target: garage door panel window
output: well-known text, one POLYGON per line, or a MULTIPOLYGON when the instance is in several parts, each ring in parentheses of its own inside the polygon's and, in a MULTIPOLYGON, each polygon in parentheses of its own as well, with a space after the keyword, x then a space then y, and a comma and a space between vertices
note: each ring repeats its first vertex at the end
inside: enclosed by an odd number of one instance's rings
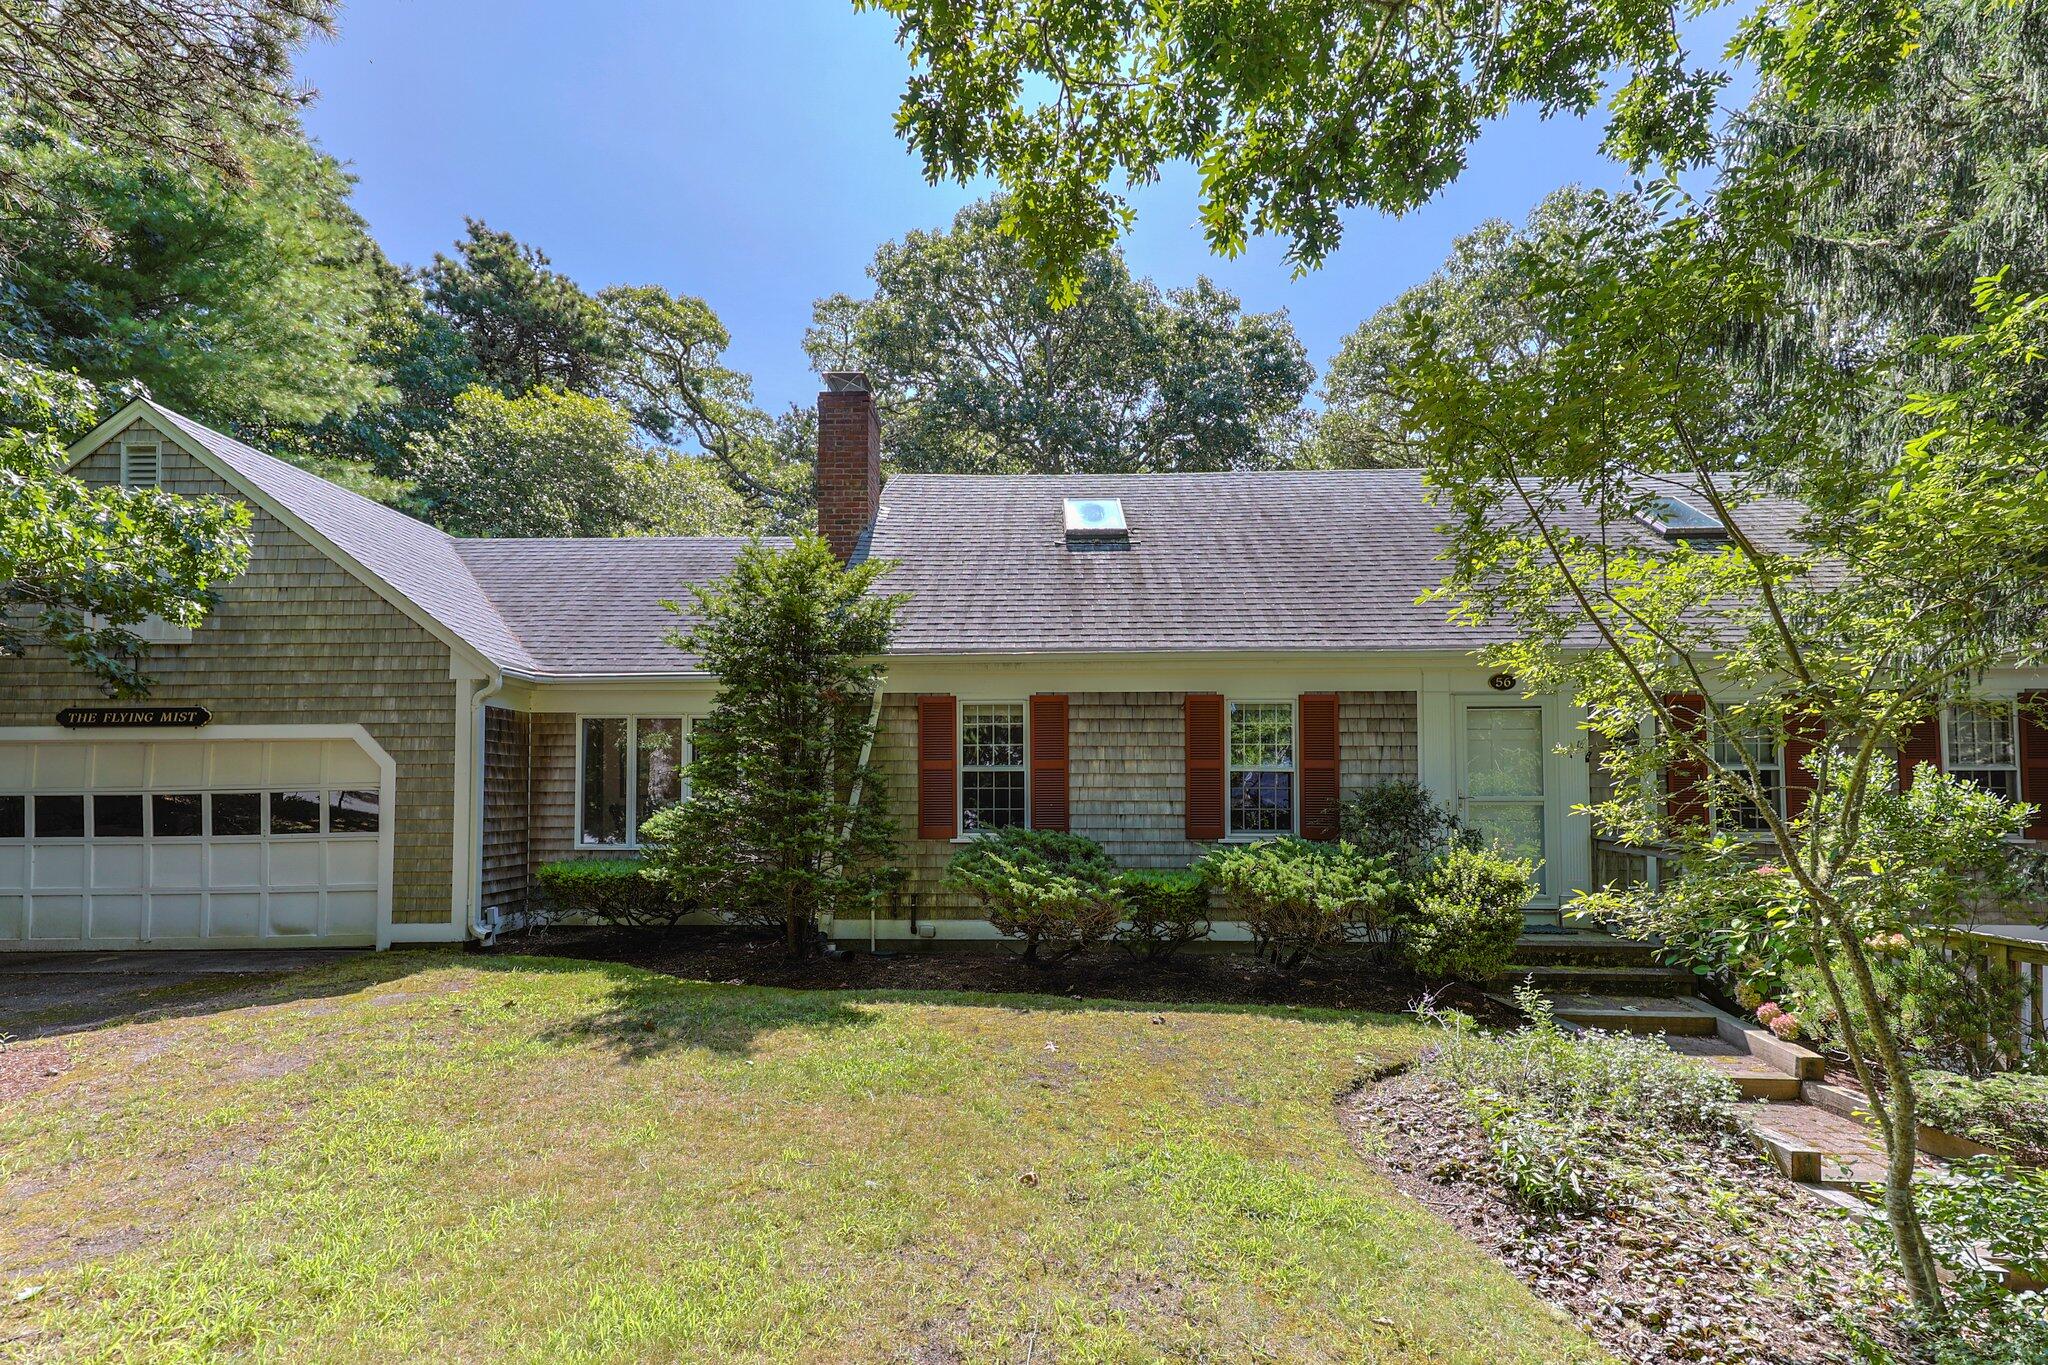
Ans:
POLYGON ((85 833, 85 797, 81 794, 61 794, 57 795, 37 795, 34 799, 34 830, 36 838, 83 838, 85 833))
POLYGON ((379 792, 363 790, 342 790, 329 793, 328 816, 328 828, 331 833, 359 833, 372 834, 379 831, 379 792))
POLYGON ((262 795, 256 792, 213 793, 209 799, 211 820, 210 831, 213 836, 256 836, 262 834, 262 795))
POLYGON ((96 839, 129 838, 141 838, 144 832, 143 819, 144 802, 141 794, 114 794, 100 793, 93 796, 93 832, 96 839))
POLYGON ((158 793, 151 797, 151 832, 155 838, 192 838, 203 834, 203 799, 199 793, 158 793))
POLYGON ((26 798, 21 795, 0 794, 0 839, 21 839, 26 837, 26 798))
POLYGON ((274 835, 305 834, 320 833, 321 801, 319 791, 298 790, 294 791, 278 791, 270 793, 270 833, 274 835))

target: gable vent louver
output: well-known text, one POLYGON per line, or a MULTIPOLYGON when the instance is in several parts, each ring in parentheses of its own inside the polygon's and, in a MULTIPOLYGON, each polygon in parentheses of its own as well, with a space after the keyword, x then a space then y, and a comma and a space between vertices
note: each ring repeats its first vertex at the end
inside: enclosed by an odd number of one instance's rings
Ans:
POLYGON ((138 488, 154 486, 160 482, 160 456, 158 448, 153 446, 123 447, 121 459, 120 482, 126 488, 138 488))
POLYGON ((1130 535, 1121 500, 1116 498, 1066 498, 1064 502, 1064 538, 1070 547, 1093 548, 1128 544, 1130 535))

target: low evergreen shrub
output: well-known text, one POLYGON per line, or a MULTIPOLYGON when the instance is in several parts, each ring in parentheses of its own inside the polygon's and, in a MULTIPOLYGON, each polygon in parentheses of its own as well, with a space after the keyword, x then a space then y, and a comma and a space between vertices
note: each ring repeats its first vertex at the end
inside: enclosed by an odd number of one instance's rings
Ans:
POLYGON ((1416 973, 1428 978, 1488 981, 1505 972, 1523 928, 1523 908, 1536 890, 1532 864, 1490 850, 1453 845, 1424 875, 1413 912, 1400 931, 1408 962, 1416 973))
POLYGON ((667 883, 638 858, 616 857, 558 859, 541 865, 536 872, 537 888, 549 919, 575 915, 629 927, 671 927, 695 907, 675 896, 667 883))
POLYGON ((1210 932, 1209 888, 1200 872, 1191 868, 1178 870, 1130 869, 1117 874, 1116 885, 1124 906, 1124 922, 1118 940, 1149 961, 1162 961, 1210 932))
POLYGON ((1214 849, 1197 864, 1203 877, 1220 892, 1227 914, 1243 923, 1252 936, 1257 954, 1286 973, 1297 972, 1310 960, 1351 944, 1387 945, 1391 938, 1385 914, 1399 884, 1386 859, 1342 842, 1321 843, 1292 838, 1279 838, 1249 844, 1227 845, 1214 849))
POLYGON ((1023 941, 1023 960, 1034 965, 1051 965, 1071 957, 1114 933, 1123 915, 1123 904, 1116 887, 1117 869, 1101 846, 1088 838, 1067 833, 1010 828, 979 837, 950 861, 946 883, 976 895, 985 905, 989 921, 1000 933, 1023 941))

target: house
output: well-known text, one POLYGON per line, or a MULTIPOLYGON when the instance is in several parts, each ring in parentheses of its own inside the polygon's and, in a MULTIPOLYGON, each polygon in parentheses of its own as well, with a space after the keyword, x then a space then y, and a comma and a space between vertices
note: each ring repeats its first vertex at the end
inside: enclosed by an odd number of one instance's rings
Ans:
MULTIPOLYGON (((73 448, 81 476, 241 499, 254 513, 252 563, 196 631, 158 630, 149 701, 116 707, 50 649, 0 661, 0 948, 356 945, 458 940, 525 907, 535 867, 557 857, 630 850, 642 815, 685 794, 690 726, 711 704, 717 681, 666 639, 682 623, 660 603, 727 572, 744 543, 733 539, 487 540, 457 539, 146 401, 137 400, 73 448)), ((1486 637, 1416 599, 1440 577, 1438 520, 1413 470, 1037 477, 880 476, 881 434, 864 379, 835 374, 819 400, 819 526, 840 554, 895 560, 887 588, 910 595, 889 660, 874 755, 910 879, 874 921, 829 926, 840 937, 992 937, 976 908, 941 886, 942 867, 976 828, 1019 822, 1089 834, 1127 865, 1183 866, 1219 840, 1328 835, 1336 794, 1380 778, 1415 779, 1499 839, 1542 860, 1532 917, 1553 919, 1576 891, 1612 874, 1580 812, 1595 779, 1578 714, 1563 697, 1531 697, 1472 658, 1486 637)), ((2048 804, 2048 737, 2011 704, 2026 679, 2012 678, 2000 704, 1944 719, 1919 741, 1930 758, 2048 804)), ((1782 787, 1797 781, 1773 749, 1782 787)))

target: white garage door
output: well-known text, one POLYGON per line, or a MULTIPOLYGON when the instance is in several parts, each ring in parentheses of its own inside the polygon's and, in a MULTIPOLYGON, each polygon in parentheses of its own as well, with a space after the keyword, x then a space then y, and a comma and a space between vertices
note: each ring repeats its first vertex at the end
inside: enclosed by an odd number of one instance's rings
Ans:
POLYGON ((0 948, 344 945, 374 943, 380 918, 380 844, 390 796, 378 764, 352 739, 118 741, 99 739, 0 742, 0 948))

